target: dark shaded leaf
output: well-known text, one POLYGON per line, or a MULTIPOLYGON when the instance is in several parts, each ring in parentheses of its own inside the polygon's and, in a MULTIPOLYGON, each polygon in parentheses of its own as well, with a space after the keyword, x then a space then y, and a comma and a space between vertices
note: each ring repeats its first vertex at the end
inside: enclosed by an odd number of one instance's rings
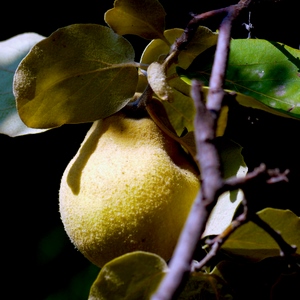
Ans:
POLYGON ((89 300, 117 300, 121 299, 134 300, 146 300, 150 299, 151 294, 155 291, 167 270, 167 266, 164 260, 157 255, 146 252, 138 251, 136 252, 128 253, 113 260, 106 264, 101 270, 96 280, 93 284, 90 291, 89 300))
POLYGON ((192 273, 183 291, 178 299, 183 300, 199 299, 212 300, 229 300, 234 299, 232 293, 231 289, 225 281, 220 277, 214 274, 205 274, 200 272, 198 273, 192 273))
MULTIPOLYGON (((277 243, 263 229, 251 222, 249 222, 238 228, 233 234, 231 234, 222 247, 222 250, 230 254, 244 257, 252 261, 259 261, 265 258, 272 257, 280 255, 280 249, 277 243)), ((267 208, 257 213, 257 214, 275 230, 280 232, 285 241, 291 245, 297 246, 297 254, 300 254, 300 218, 289 210, 283 210, 271 208, 267 208)))
POLYGON ((108 25, 117 33, 121 35, 132 34, 140 36, 146 39, 159 39, 166 40, 163 34, 165 25, 165 16, 166 14, 161 4, 156 0, 145 0, 141 1, 129 0, 116 0, 114 3, 114 8, 108 10, 105 14, 105 20, 108 25))

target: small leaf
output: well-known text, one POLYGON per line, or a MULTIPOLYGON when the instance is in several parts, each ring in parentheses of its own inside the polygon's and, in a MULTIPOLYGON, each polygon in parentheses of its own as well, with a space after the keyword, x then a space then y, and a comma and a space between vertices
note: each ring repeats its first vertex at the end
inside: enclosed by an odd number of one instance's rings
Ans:
MULTIPOLYGON (((200 53, 211 47, 217 43, 218 34, 213 32, 207 28, 202 26, 199 26, 193 38, 186 48, 180 52, 176 65, 180 66, 182 68, 186 69, 200 53)), ((160 39, 156 39, 150 42, 145 49, 142 55, 141 59, 141 63, 146 64, 150 64, 155 61, 159 61, 160 59, 168 54, 170 50, 170 44, 173 44, 177 38, 178 38, 183 34, 184 30, 177 28, 172 28, 174 29, 165 30, 164 35, 168 42, 166 42, 160 39)), ((175 69, 173 69, 171 73, 175 73, 175 69)), ((175 65, 172 67, 175 68, 175 65)))
POLYGON ((178 64, 180 67, 185 68, 189 67, 196 57, 205 51, 205 50, 210 48, 216 45, 218 40, 218 34, 215 32, 213 32, 209 29, 207 27, 199 26, 195 34, 192 39, 187 46, 180 54, 178 60, 179 60, 178 64))
MULTIPOLYGON (((194 131, 194 117, 196 113, 193 100, 190 95, 190 86, 189 86, 183 82, 180 85, 177 81, 176 88, 173 89, 173 101, 169 102, 165 100, 163 103, 168 113, 171 122, 178 135, 181 136, 184 130, 186 130, 189 132, 194 131)), ((221 110, 220 115, 218 121, 216 132, 216 136, 222 136, 224 133, 227 125, 228 113, 228 107, 224 106, 221 110)), ((208 89, 203 88, 203 94, 205 99, 207 99, 207 93, 208 89)))
POLYGON ((29 54, 21 61, 14 78, 14 91, 20 116, 27 126, 35 128, 48 128, 57 127, 67 123, 91 122, 108 116, 118 111, 128 103, 134 94, 138 79, 138 75, 134 58, 134 51, 130 43, 122 37, 116 34, 109 28, 104 26, 91 24, 76 24, 59 29, 33 47, 29 54))
MULTIPOLYGON (((230 254, 242 256, 253 261, 258 261, 268 257, 276 256, 280 256, 280 250, 277 244, 263 229, 251 222, 249 222, 238 228, 233 234, 231 234, 222 247, 223 250, 230 254)), ((291 245, 297 246, 297 254, 300 254, 300 218, 289 210, 282 210, 270 208, 266 208, 257 214, 275 230, 280 232, 284 240, 291 245)))
POLYGON ((163 34, 164 29, 165 25, 165 16, 166 14, 161 4, 156 0, 145 0, 141 1, 129 0, 115 0, 114 4, 114 8, 107 11, 104 18, 107 24, 117 33, 121 35, 132 34, 140 36, 146 39, 159 39, 166 40, 163 34))
MULTIPOLYGON (((171 101, 164 101, 163 103, 166 109, 172 124, 178 135, 180 136, 184 130, 193 131, 193 121, 195 113, 194 103, 190 95, 190 87, 180 79, 176 72, 176 66, 187 68, 197 56, 211 46, 216 44, 218 35, 209 30, 208 28, 200 26, 186 49, 181 51, 178 57, 178 60, 170 65, 167 70, 163 70, 162 82, 159 82, 159 76, 156 76, 156 84, 161 87, 163 86, 167 87, 167 93, 160 96, 164 100, 171 96, 171 101)), ((154 62, 161 62, 168 54, 170 50, 169 44, 171 44, 183 34, 184 30, 176 28, 174 29, 167 30, 163 33, 168 41, 168 44, 161 40, 157 39, 150 42, 142 54, 141 61, 142 64, 150 65, 154 62)), ((223 114, 221 119, 223 120, 227 118, 227 113, 223 114)), ((160 92, 161 92, 163 88, 159 89, 154 88, 160 92)), ((219 130, 219 134, 223 134, 222 130, 219 130)), ((152 72, 152 66, 149 70, 152 72)))
POLYGON ((138 251, 136 252, 128 253, 113 260, 106 264, 101 270, 96 280, 93 284, 90 290, 89 300, 117 300, 121 299, 140 300, 146 300, 150 299, 151 294, 155 291, 167 270, 167 265, 165 261, 157 255, 146 252, 138 251))
POLYGON ((163 33, 167 41, 160 39, 155 39, 150 42, 144 50, 141 56, 140 62, 145 65, 149 65, 153 62, 158 61, 160 61, 167 56, 170 50, 170 45, 183 33, 183 29, 175 29, 177 28, 173 29, 165 30, 164 33, 163 33))
POLYGON ((154 62, 148 67, 147 71, 147 75, 148 81, 152 89, 155 93, 161 100, 168 101, 172 101, 173 99, 173 91, 170 85, 168 84, 165 71, 163 65, 157 62, 154 62))
POLYGON ((29 134, 44 132, 46 130, 40 130, 28 128, 21 120, 18 114, 12 88, 13 84, 13 76, 20 62, 28 53, 33 46, 45 37, 35 33, 25 33, 13 37, 5 41, 0 42, 0 133, 13 137, 29 134))
MULTIPOLYGON (((243 192, 240 190, 236 190, 234 191, 226 192, 221 195, 211 213, 207 223, 206 228, 202 236, 203 238, 210 235, 218 235, 222 233, 230 224, 232 220, 237 208, 243 199, 243 192)), ((224 178, 228 178, 234 176, 240 177, 244 177, 248 170, 241 153, 242 147, 231 140, 220 138, 219 143, 220 154, 223 168, 223 174, 224 178)))
POLYGON ((194 133, 192 132, 187 133, 184 137, 179 137, 173 127, 169 119, 165 108, 161 101, 154 98, 148 102, 146 107, 147 111, 153 120, 160 129, 170 137, 182 145, 185 149, 192 157, 194 159, 195 165, 197 165, 196 154, 196 150, 194 138, 194 133))

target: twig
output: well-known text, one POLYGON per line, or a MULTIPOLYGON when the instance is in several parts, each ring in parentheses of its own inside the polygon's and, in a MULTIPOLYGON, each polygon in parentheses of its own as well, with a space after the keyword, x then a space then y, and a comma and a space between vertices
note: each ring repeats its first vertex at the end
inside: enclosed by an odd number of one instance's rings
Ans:
POLYGON ((208 253, 201 261, 193 263, 191 271, 195 271, 199 270, 205 266, 217 253, 218 251, 232 233, 238 228, 242 225, 249 221, 248 214, 247 200, 244 197, 243 203, 244 211, 234 220, 231 223, 222 233, 213 239, 205 242, 209 245, 212 245, 210 250, 208 253))
MULTIPOLYGON (((249 172, 246 176, 242 177, 233 177, 229 178, 224 181, 223 192, 228 191, 230 191, 241 188, 245 190, 247 189, 247 182, 252 181, 253 179, 262 181, 262 182, 266 183, 271 184, 284 181, 288 183, 288 179, 287 176, 289 172, 289 170, 285 170, 284 172, 281 172, 277 169, 272 169, 274 170, 267 169, 265 164, 261 164, 260 166, 256 168, 251 172, 249 172)), ((253 185, 252 185, 250 189, 251 189, 253 185)))

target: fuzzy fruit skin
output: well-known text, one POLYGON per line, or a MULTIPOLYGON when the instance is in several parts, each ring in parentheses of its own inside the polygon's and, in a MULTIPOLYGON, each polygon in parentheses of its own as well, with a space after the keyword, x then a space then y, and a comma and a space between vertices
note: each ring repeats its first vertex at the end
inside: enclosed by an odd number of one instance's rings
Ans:
POLYGON ((200 186, 198 177, 191 163, 184 155, 179 145, 163 133, 150 118, 135 119, 127 118, 120 112, 103 120, 96 121, 89 130, 78 152, 68 165, 62 177, 59 195, 59 208, 63 224, 68 235, 78 250, 88 259, 100 268, 109 261, 119 256, 129 252, 138 250, 156 253, 166 260, 170 259, 182 228, 200 186))

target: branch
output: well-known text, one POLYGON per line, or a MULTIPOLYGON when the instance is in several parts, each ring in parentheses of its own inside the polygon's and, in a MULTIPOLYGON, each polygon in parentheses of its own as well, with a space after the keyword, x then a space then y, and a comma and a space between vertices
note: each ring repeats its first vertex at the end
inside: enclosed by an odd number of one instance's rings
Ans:
MULTIPOLYGON (((231 34, 231 28, 232 22, 242 9, 246 8, 252 0, 241 0, 237 5, 216 11, 219 13, 227 13, 219 29, 219 34, 218 41, 210 83, 207 105, 205 106, 201 85, 197 82, 193 80, 191 93, 196 107, 195 128, 195 136, 197 151, 197 159, 199 163, 202 180, 202 185, 193 205, 185 225, 183 229, 169 265, 169 271, 164 278, 155 294, 152 296, 152 300, 168 300, 176 298, 182 290, 189 276, 194 253, 196 249, 198 242, 204 231, 207 221, 212 209, 217 201, 218 197, 223 186, 223 181, 220 170, 220 159, 214 142, 215 136, 215 130, 225 94, 223 90, 223 85, 227 64, 231 34)), ((196 26, 203 16, 198 18, 196 16, 189 25, 181 39, 178 40, 173 49, 176 52, 183 45, 189 41, 195 30, 196 26)), ((207 16, 214 13, 207 13, 207 16)), ((177 55, 172 55, 173 59, 177 55)))

